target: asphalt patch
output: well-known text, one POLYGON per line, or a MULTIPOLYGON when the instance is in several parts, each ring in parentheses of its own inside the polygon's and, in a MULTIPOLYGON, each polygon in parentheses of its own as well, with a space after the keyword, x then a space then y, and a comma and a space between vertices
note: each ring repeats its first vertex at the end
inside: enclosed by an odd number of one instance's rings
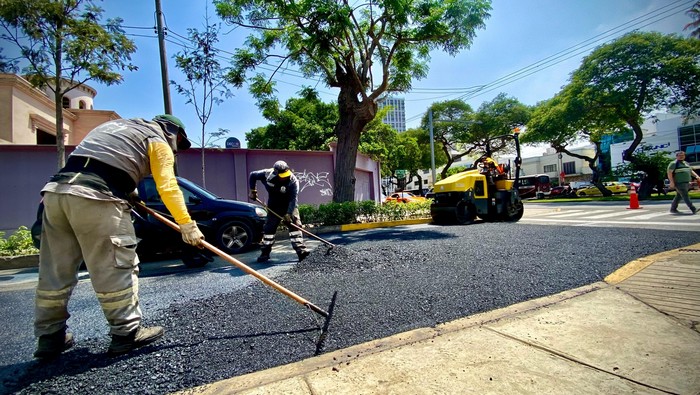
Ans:
MULTIPOLYGON (((296 273, 307 273, 337 271, 351 272, 370 270, 382 267, 386 267, 403 264, 406 259, 407 248, 387 245, 379 247, 371 247, 363 249, 352 249, 336 245, 334 248, 329 248, 319 247, 315 249, 301 262, 295 268, 296 273)), ((417 257, 414 253, 412 259, 420 258, 420 255, 425 255, 424 259, 427 259, 427 254, 421 254, 419 252, 417 257)))

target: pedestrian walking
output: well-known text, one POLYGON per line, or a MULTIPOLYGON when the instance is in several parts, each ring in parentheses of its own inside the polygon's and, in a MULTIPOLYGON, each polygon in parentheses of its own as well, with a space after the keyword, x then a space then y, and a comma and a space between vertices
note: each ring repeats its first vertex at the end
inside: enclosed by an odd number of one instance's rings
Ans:
POLYGON ((165 332, 161 326, 145 327, 141 325, 142 317, 138 294, 138 258, 136 254, 137 240, 131 218, 132 207, 129 203, 129 195, 133 193, 139 181, 149 174, 153 175, 159 195, 180 227, 183 240, 192 246, 200 246, 204 237, 189 215, 174 173, 174 153, 190 146, 182 121, 171 115, 160 115, 150 121, 142 119, 120 119, 100 124, 86 136, 69 157, 65 165, 42 189, 44 209, 42 220, 39 272, 39 279, 36 291, 34 332, 39 341, 34 356, 38 358, 55 358, 74 344, 73 335, 67 331, 68 301, 78 280, 78 271, 83 261, 89 273, 91 282, 110 328, 111 340, 108 350, 109 355, 123 354, 161 338, 165 332))
POLYGON ((690 182, 693 178, 697 180, 700 178, 685 160, 685 152, 681 150, 676 152, 676 159, 669 164, 667 168, 667 174, 670 184, 670 188, 676 190, 676 194, 671 204, 670 211, 672 213, 678 213, 678 206, 681 200, 682 199, 694 215, 697 211, 696 207, 693 204, 689 197, 689 190, 690 182))
MULTIPOLYGON (((298 205, 299 182, 285 161, 274 162, 274 167, 251 172, 249 176, 250 199, 255 201, 258 197, 256 187, 258 181, 262 182, 268 194, 268 209, 279 215, 287 227, 292 246, 301 262, 310 253, 303 240, 302 231, 294 226, 301 227, 302 223, 299 216, 298 205)), ((263 230, 263 239, 261 249, 261 255, 257 258, 257 262, 265 262, 269 260, 272 247, 275 242, 275 234, 281 220, 278 215, 268 215, 263 230)))

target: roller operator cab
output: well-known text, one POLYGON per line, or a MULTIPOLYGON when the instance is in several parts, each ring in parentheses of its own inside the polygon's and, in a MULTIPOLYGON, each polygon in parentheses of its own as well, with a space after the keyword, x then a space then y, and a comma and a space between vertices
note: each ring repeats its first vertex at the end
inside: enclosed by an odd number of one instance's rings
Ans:
POLYGON ((520 169, 521 162, 518 133, 495 137, 489 140, 486 148, 487 152, 475 161, 475 167, 466 171, 458 173, 434 184, 434 195, 431 207, 431 216, 435 224, 470 224, 478 217, 485 221, 505 221, 514 222, 522 218, 524 210, 522 201, 515 186, 520 169), (509 179, 510 169, 506 166, 497 164, 491 157, 491 142, 497 139, 504 141, 510 139, 514 140, 516 148, 515 169, 515 179, 509 179))

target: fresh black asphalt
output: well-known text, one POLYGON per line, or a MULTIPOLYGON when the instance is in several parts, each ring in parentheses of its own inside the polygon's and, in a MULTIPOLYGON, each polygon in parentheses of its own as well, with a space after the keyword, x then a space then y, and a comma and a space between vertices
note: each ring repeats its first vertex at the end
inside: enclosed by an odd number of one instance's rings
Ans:
MULTIPOLYGON (((141 300, 147 325, 163 325, 166 329, 165 339, 121 357, 110 359, 104 355, 109 339, 96 302, 71 305, 71 327, 76 333, 77 345, 53 362, 35 362, 31 356, 35 343, 31 330, 33 290, 0 292, 4 326, 14 335, 0 340, 0 374, 3 392, 27 394, 115 394, 119 393, 164 394, 288 363, 420 327, 426 327, 597 282, 633 259, 699 242, 697 232, 609 228, 542 226, 513 223, 479 223, 467 226, 408 226, 325 236, 338 247, 318 246, 303 263, 272 272, 274 280, 325 310, 337 292, 325 339, 318 341, 324 318, 237 270, 238 288, 225 289, 233 273, 181 270, 182 275, 165 278, 149 277, 141 280, 141 300), (77 330, 88 326, 97 328, 87 335, 77 330)), ((91 293, 89 282, 81 282, 75 294, 91 293)))

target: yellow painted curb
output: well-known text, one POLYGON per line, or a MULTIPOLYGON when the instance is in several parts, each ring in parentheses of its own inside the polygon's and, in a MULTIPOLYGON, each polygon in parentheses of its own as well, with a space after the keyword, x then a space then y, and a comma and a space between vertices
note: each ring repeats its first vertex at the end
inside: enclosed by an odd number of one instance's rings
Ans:
POLYGON ((395 221, 376 222, 370 223, 355 224, 351 224, 341 225, 340 228, 341 231, 350 231, 383 227, 387 227, 396 226, 406 225, 423 224, 432 222, 432 219, 414 219, 395 221))
POLYGON ((700 249, 700 244, 696 244, 690 246, 663 252, 652 255, 632 261, 617 270, 604 278, 605 282, 612 285, 618 284, 633 276, 657 261, 666 260, 671 257, 678 255, 682 249, 700 249))

